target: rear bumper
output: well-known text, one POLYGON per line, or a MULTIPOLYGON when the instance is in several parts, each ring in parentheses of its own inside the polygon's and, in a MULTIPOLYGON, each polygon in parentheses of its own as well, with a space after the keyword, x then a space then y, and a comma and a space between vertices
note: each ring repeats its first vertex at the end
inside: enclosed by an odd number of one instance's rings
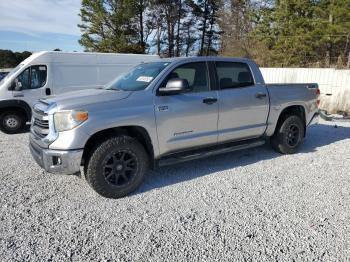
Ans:
POLYGON ((315 113, 314 115, 310 121, 308 125, 309 126, 316 124, 319 122, 319 118, 320 116, 319 112, 315 113))
POLYGON ((29 145, 32 156, 38 165, 50 173, 57 174, 74 174, 80 172, 80 168, 83 152, 83 150, 72 150, 66 151, 56 150, 44 149, 37 145, 34 141, 30 140, 30 145, 29 145))

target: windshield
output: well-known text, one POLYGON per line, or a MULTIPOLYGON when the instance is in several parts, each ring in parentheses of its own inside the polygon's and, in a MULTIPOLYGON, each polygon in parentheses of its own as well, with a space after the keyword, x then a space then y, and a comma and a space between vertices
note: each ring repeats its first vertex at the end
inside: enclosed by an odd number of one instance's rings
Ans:
POLYGON ((153 62, 139 65, 135 67, 129 71, 121 75, 110 83, 106 85, 106 89, 120 90, 127 91, 137 91, 146 89, 155 78, 171 63, 169 62, 153 62))
POLYGON ((6 76, 7 77, 5 77, 0 81, 0 85, 1 84, 6 81, 6 79, 10 78, 10 77, 20 70, 23 66, 25 64, 19 64, 19 65, 10 71, 6 76))

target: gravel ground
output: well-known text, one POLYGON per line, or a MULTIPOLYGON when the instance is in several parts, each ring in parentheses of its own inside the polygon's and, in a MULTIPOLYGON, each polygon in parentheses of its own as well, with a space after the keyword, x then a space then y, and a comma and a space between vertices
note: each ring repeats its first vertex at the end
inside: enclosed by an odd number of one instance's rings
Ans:
POLYGON ((91 190, 84 179, 73 176, 57 176, 46 174, 32 161, 28 148, 28 133, 10 136, 0 133, 0 175, 1 179, 0 194, 0 260, 69 261, 116 261, 171 261, 260 260, 297 260, 350 261, 350 124, 338 123, 338 129, 322 121, 309 129, 307 139, 297 155, 279 155, 267 146, 195 161, 189 163, 156 169, 147 178, 143 186, 131 196, 118 200, 104 199, 91 190))

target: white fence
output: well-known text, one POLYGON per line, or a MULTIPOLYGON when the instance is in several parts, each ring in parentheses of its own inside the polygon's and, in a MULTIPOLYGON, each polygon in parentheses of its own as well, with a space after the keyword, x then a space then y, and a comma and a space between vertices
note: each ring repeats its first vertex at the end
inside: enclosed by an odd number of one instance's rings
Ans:
POLYGON ((321 108, 326 110, 331 113, 334 113, 340 110, 350 112, 350 70, 327 69, 319 68, 261 68, 262 73, 266 83, 318 83, 321 91, 321 108))

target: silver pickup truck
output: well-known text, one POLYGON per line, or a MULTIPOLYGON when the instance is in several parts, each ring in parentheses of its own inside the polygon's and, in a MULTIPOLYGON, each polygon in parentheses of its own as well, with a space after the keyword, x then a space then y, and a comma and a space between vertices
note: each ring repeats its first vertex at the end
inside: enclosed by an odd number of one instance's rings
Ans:
POLYGON ((114 198, 123 197, 136 189, 141 183, 148 169, 158 165, 167 165, 223 153, 263 145, 268 139, 274 149, 283 154, 296 153, 305 136, 307 126, 318 120, 318 84, 304 84, 266 85, 257 64, 247 59, 212 57, 193 57, 191 58, 163 59, 155 62, 141 64, 101 89, 83 90, 41 100, 34 105, 30 138, 30 149, 35 161, 49 173, 70 174, 79 173, 82 166, 87 181, 96 192, 105 197, 114 198))

